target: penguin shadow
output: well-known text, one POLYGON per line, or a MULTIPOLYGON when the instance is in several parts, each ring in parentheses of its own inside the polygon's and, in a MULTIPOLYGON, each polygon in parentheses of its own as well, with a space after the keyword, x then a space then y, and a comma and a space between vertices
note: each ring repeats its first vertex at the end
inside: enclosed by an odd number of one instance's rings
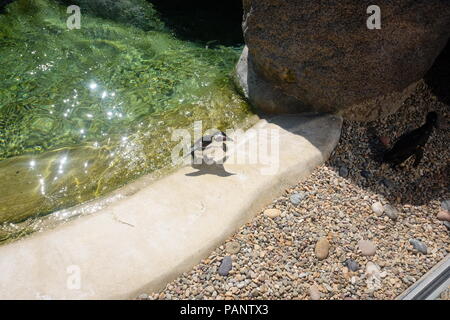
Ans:
POLYGON ((368 125, 366 133, 367 140, 368 142, 369 152, 369 156, 371 160, 380 165, 382 164, 382 160, 384 152, 388 151, 388 147, 381 142, 378 135, 376 130, 372 125, 368 125))
POLYGON ((192 168, 198 170, 184 175, 191 177, 195 177, 205 175, 214 175, 220 177, 227 177, 232 176, 237 174, 231 173, 226 170, 224 166, 225 161, 229 158, 226 156, 219 161, 214 161, 208 158, 206 162, 204 158, 200 164, 196 164, 194 161, 191 165, 192 168))
MULTIPOLYGON (((408 109, 406 105, 397 115, 385 120, 385 125, 380 126, 375 123, 360 124, 352 123, 350 128, 354 126, 365 126, 361 144, 355 143, 346 144, 345 148, 338 150, 334 157, 329 160, 328 166, 340 174, 342 165, 350 169, 344 178, 360 188, 382 196, 391 203, 406 204, 417 206, 425 205, 434 200, 442 200, 448 197, 450 188, 450 164, 444 155, 448 153, 448 148, 445 143, 448 130, 436 128, 424 148, 424 157, 416 168, 413 155, 403 163, 394 167, 382 161, 384 153, 392 147, 403 133, 409 132, 424 122, 411 123, 413 118, 417 119, 414 108, 408 109), (380 137, 389 137, 390 142, 382 141, 380 137), (353 157, 348 157, 349 153, 353 157)), ((437 113, 444 115, 446 106, 442 106, 437 113)), ((427 111, 422 109, 420 118, 424 119, 427 111)), ((346 135, 357 134, 350 130, 346 135)))

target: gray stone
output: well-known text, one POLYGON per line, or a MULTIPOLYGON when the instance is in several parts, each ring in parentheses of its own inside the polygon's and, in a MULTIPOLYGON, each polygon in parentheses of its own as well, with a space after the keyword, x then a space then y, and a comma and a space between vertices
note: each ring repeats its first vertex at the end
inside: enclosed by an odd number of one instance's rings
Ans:
POLYGON ((295 205, 301 204, 300 203, 301 201, 305 199, 306 196, 305 193, 295 193, 290 196, 290 202, 295 205))
POLYGON ((225 256, 222 261, 219 268, 218 273, 223 276, 227 276, 231 270, 232 268, 232 260, 230 256, 225 256))
POLYGON ((441 202, 441 208, 447 211, 450 211, 450 200, 445 200, 441 202))
POLYGON ((387 178, 383 178, 381 181, 381 184, 385 186, 386 188, 390 189, 394 188, 395 184, 391 180, 387 178))
POLYGON ((427 254, 427 246, 422 242, 416 239, 410 239, 409 241, 413 248, 420 252, 424 254, 427 254))
POLYGON ((446 221, 443 223, 447 228, 448 229, 450 230, 450 222, 446 221))
POLYGON ((359 265, 355 260, 351 259, 346 259, 343 264, 351 271, 354 272, 358 271, 360 267, 359 266, 359 265))
POLYGON ((365 179, 369 179, 371 177, 371 173, 370 172, 366 170, 362 170, 361 172, 361 176, 365 178, 365 179))
POLYGON ((342 177, 347 177, 349 174, 348 168, 345 166, 341 166, 339 169, 339 175, 342 177))
POLYGON ((398 212, 397 209, 392 206, 388 204, 384 206, 384 212, 389 218, 393 220, 397 220, 398 216, 398 212))
POLYGON ((450 26, 450 2, 441 0, 418 1, 414 0, 380 0, 376 4, 381 7, 381 30, 367 30, 366 19, 370 16, 365 12, 369 4, 361 5, 361 0, 327 0, 323 1, 297 0, 244 0, 244 17, 243 28, 246 46, 238 66, 238 76, 240 84, 252 104, 266 112, 272 113, 279 112, 293 113, 304 112, 338 112, 348 119, 367 121, 395 112, 415 88, 418 81, 424 76, 447 43, 450 26), (239 74, 244 69, 249 69, 250 78, 239 74))

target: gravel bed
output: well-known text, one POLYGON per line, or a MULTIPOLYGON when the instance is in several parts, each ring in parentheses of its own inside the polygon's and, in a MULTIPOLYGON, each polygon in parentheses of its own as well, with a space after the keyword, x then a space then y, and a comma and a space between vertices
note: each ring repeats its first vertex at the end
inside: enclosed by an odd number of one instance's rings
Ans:
POLYGON ((444 200, 450 199, 449 179, 450 175, 449 156, 450 129, 448 125, 450 117, 449 107, 435 96, 423 81, 412 97, 407 100, 399 112, 382 120, 368 123, 344 122, 341 141, 328 162, 314 171, 310 177, 288 190, 194 268, 168 284, 165 289, 157 293, 144 293, 137 299, 394 299, 417 280, 450 252, 450 230, 436 217, 444 200), (418 168, 412 168, 412 161, 408 161, 403 168, 395 170, 376 161, 377 154, 406 130, 415 128, 423 124, 427 111, 435 110, 440 116, 440 127, 431 136, 422 161, 418 168))

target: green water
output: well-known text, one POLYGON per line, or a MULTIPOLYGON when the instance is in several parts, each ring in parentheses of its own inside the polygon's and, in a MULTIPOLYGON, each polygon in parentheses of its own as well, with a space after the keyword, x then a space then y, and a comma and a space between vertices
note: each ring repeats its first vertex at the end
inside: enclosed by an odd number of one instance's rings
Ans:
POLYGON ((235 127, 247 119, 250 113, 249 107, 233 87, 231 74, 242 48, 218 46, 210 49, 202 45, 176 39, 162 23, 152 6, 143 0, 109 1, 69 1, 80 5, 82 12, 81 29, 68 30, 66 23, 68 16, 63 1, 39 0, 19 0, 7 6, 6 13, 0 15, 0 241, 13 237, 22 232, 16 223, 26 220, 28 227, 41 216, 103 195, 143 175, 171 166, 171 150, 179 141, 171 141, 172 129, 185 128, 193 131, 193 121, 202 120, 204 128, 225 129, 235 127))

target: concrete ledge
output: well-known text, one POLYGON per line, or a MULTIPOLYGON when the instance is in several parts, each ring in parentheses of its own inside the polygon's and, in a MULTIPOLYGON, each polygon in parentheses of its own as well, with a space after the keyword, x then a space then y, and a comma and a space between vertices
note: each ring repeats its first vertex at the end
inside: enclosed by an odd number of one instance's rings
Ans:
POLYGON ((185 167, 92 214, 80 217, 57 227, 10 244, 0 247, 0 299, 108 299, 131 298, 143 293, 161 289, 168 282, 190 269, 288 187, 309 175, 312 170, 327 159, 339 140, 342 121, 340 117, 329 115, 284 115, 260 121, 238 139, 239 143, 232 154, 248 156, 253 152, 248 147, 254 139, 254 133, 261 130, 268 132, 268 141, 274 137, 280 137, 278 170, 266 174, 262 173, 270 156, 256 164, 235 164, 226 162, 223 166, 200 168, 185 167))

